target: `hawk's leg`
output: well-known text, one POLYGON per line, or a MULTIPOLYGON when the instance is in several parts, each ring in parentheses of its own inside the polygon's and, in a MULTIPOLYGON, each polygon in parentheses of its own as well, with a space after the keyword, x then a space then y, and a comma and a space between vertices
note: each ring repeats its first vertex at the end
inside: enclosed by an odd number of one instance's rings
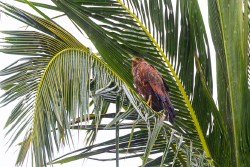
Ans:
POLYGON ((150 107, 151 109, 152 107, 152 96, 150 94, 147 102, 147 103, 150 107))

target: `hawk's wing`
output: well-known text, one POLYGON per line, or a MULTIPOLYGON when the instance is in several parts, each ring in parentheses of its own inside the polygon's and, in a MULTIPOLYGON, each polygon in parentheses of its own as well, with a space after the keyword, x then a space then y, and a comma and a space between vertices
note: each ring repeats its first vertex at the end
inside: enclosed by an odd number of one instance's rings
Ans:
POLYGON ((148 82, 153 92, 152 96, 156 95, 155 96, 157 97, 152 97, 152 101, 153 105, 154 103, 162 105, 161 107, 157 107, 163 109, 167 112, 166 115, 169 119, 170 122, 173 123, 173 118, 175 117, 175 113, 174 108, 170 100, 168 92, 169 92, 169 88, 165 82, 164 81, 160 73, 151 65, 147 63, 143 63, 142 67, 144 72, 143 77, 144 80, 148 82))

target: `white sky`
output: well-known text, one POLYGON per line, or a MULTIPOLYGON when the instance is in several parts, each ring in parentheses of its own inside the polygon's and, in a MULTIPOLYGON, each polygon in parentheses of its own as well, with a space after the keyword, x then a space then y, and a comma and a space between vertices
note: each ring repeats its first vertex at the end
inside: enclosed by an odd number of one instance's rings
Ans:
MULTIPOLYGON (((10 105, 0 108, 0 158, 1 166, 10 167, 14 167, 15 162, 17 158, 18 151, 19 151, 18 146, 14 147, 13 145, 6 153, 8 139, 4 137, 6 130, 3 130, 5 122, 6 122, 9 115, 14 106, 15 106, 13 102, 10 105)), ((0 30, 25 30, 24 24, 21 23, 11 18, 1 14, 0 21, 0 30)), ((62 167, 85 166, 90 167, 99 165, 109 167, 115 166, 115 161, 107 162, 102 162, 90 160, 85 161, 81 160, 61 165, 55 165, 55 167, 62 167)), ((70 22, 64 19, 60 19, 59 23, 62 23, 66 29, 70 32, 82 42, 89 47, 94 48, 75 28, 70 22), (71 31, 74 30, 76 31, 71 31)), ((13 62, 19 58, 19 56, 13 55, 7 55, 0 52, 0 70, 13 62)), ((141 161, 137 159, 138 160, 134 160, 128 159, 130 160, 120 160, 120 167, 132 167, 139 166, 141 161)), ((115 132, 108 132, 99 132, 99 136, 97 142, 98 143, 107 140, 111 136, 115 136, 115 132)), ((2 2, 6 2, 16 6, 24 10, 31 12, 32 10, 26 5, 10 0, 0 0, 2 2)), ((207 14, 207 1, 199 0, 201 8, 202 13, 206 21, 208 17, 207 14)), ((81 146, 81 142, 82 142, 84 138, 84 134, 83 132, 79 138, 79 142, 74 146, 81 146)), ((62 155, 69 152, 69 148, 64 148, 60 155, 62 155)), ((46 9, 46 14, 51 15, 56 15, 50 11, 46 9)), ((214 52, 212 47, 211 54, 214 61, 214 52)), ((212 43, 211 41, 210 32, 208 35, 210 45, 212 43)), ((205 22, 206 29, 208 29, 208 21, 205 22)), ((0 97, 4 93, 1 89, 0 91, 0 97)), ((213 70, 215 70, 215 60, 213 64, 213 70)), ((51 1, 44 0, 45 4, 46 3, 51 1)), ((26 167, 30 167, 30 163, 29 162, 26 167)), ((0 34, 0 42, 2 37, 2 34, 0 34)), ((78 138, 77 133, 73 135, 78 138)), ((106 159, 109 155, 105 155, 106 159)), ((4 79, 2 76, 0 80, 4 79)), ((23 165, 26 166, 26 164, 23 165)))

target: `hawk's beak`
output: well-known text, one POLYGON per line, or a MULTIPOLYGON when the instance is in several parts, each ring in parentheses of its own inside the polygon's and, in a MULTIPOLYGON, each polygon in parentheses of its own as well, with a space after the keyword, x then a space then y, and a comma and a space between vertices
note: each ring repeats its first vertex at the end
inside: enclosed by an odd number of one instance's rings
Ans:
POLYGON ((133 58, 128 59, 131 61, 135 61, 135 60, 134 56, 133 58))

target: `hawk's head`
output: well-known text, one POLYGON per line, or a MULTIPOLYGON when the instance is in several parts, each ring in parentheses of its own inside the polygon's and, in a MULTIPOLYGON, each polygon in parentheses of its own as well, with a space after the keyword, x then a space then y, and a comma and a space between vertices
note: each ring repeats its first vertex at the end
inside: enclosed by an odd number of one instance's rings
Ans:
POLYGON ((144 58, 137 57, 135 57, 131 59, 132 61, 132 65, 133 67, 146 60, 142 59, 144 58))

